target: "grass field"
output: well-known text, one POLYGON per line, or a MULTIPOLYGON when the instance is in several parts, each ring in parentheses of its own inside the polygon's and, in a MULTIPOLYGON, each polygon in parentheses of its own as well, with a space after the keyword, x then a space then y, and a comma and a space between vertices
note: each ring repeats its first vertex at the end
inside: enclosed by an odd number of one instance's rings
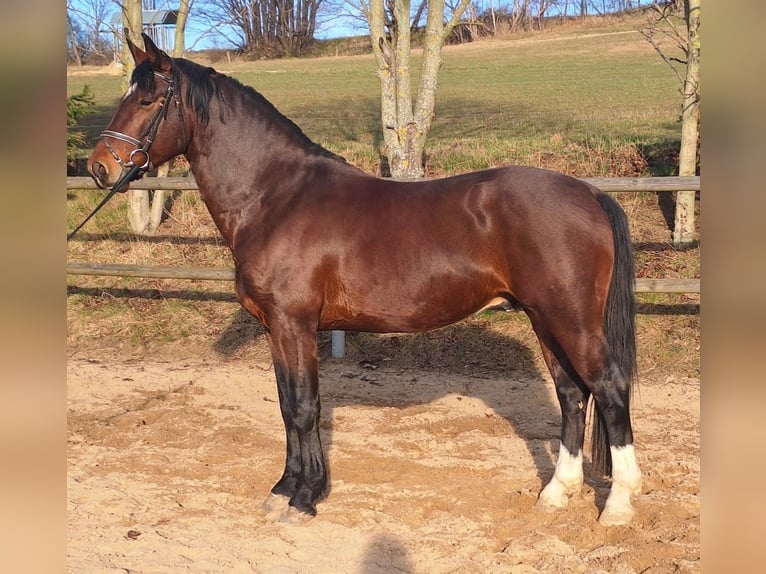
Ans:
MULTIPOLYGON (((680 134, 680 98, 677 78, 637 31, 638 20, 609 20, 582 28, 569 28, 445 48, 434 125, 427 144, 428 176, 442 175, 505 164, 525 164, 551 168, 578 176, 633 176, 673 174, 680 134)), ((150 346, 174 344, 209 346, 217 336, 216 347, 222 354, 240 352, 241 338, 263 334, 233 303, 231 283, 224 283, 68 276, 69 348, 117 350, 134 357, 150 346)), ((257 89, 315 140, 370 173, 379 173, 381 133, 379 114, 379 87, 372 55, 266 61, 215 63, 216 68, 257 89)), ((231 258, 196 192, 176 194, 173 206, 157 237, 144 239, 128 234, 124 198, 113 200, 68 247, 69 261, 231 267, 231 258)), ((629 217, 636 248, 637 277, 699 277, 699 248, 677 253, 671 248, 666 207, 671 198, 645 193, 619 195, 629 217)), ((651 310, 639 324, 650 348, 640 356, 649 365, 667 361, 692 374, 698 370, 698 295, 642 295, 640 303, 651 310)), ((77 126, 93 138, 104 128, 121 93, 119 76, 93 68, 67 71, 68 93, 78 93, 86 83, 95 91, 96 111, 77 126)), ((99 192, 76 191, 68 195, 68 229, 73 228, 98 201, 99 192)), ((522 315, 492 319, 501 331, 526 320, 522 315)))
MULTIPOLYGON (((440 175, 504 164, 542 165, 583 176, 632 175, 643 167, 646 173, 666 173, 672 168, 664 162, 678 145, 679 87, 676 77, 636 29, 641 20, 614 21, 601 26, 543 32, 523 37, 446 47, 440 76, 435 119, 427 148, 429 175, 440 175), (649 165, 640 165, 642 156, 649 165)), ((378 170, 381 133, 379 110, 380 89, 372 56, 219 63, 214 66, 258 90, 301 127, 311 138, 370 172, 378 170)), ((121 93, 120 77, 90 69, 84 74, 68 74, 68 93, 78 93, 86 83, 95 91, 97 111, 80 123, 92 138, 103 128, 121 93)))

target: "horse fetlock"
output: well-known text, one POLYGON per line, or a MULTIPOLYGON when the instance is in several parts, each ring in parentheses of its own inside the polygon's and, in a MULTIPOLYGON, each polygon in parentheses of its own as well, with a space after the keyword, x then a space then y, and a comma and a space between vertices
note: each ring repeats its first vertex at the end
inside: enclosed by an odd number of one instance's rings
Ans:
POLYGON ((317 512, 316 507, 316 500, 319 498, 317 494, 307 487, 301 487, 289 501, 289 507, 310 515, 315 516, 317 512))
POLYGON ((569 496, 580 492, 583 482, 582 459, 582 452, 579 448, 576 454, 572 454, 562 442, 559 448, 558 458, 554 475, 540 494, 537 505, 545 510, 566 508, 569 496))
POLYGON ((612 474, 613 490, 617 487, 631 494, 641 494, 642 474, 638 466, 635 455, 634 447, 630 444, 622 447, 611 447, 613 466, 612 474))
POLYGON ((640 493, 640 480, 638 486, 634 483, 629 485, 621 482, 614 481, 605 505, 604 509, 599 518, 599 522, 604 526, 611 526, 628 524, 635 515, 635 511, 632 505, 631 500, 632 495, 640 493))

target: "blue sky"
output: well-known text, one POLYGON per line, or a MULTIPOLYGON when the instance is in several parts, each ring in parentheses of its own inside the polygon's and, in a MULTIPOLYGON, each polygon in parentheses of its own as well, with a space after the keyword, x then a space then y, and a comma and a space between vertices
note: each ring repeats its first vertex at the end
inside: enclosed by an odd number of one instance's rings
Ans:
MULTIPOLYGON (((195 7, 193 3, 189 20, 186 29, 186 48, 190 50, 199 50, 209 48, 235 48, 223 35, 212 29, 200 18, 195 15, 195 7)), ((315 37, 322 39, 336 37, 363 34, 367 31, 363 29, 354 30, 348 19, 339 17, 324 23, 318 22, 318 30, 315 37)), ((88 18, 87 14, 92 11, 93 4, 91 0, 72 0, 68 3, 81 14, 79 19, 84 27, 93 27, 93 20, 88 18)), ((174 9, 178 7, 178 0, 155 0, 155 9, 174 9)), ((107 4, 108 16, 106 20, 108 24, 112 17, 118 13, 120 9, 116 0, 107 4)), ((200 4, 205 0, 195 0, 200 4)))
MULTIPOLYGON (((217 33, 219 29, 211 31, 210 27, 198 16, 195 9, 203 5, 206 0, 194 0, 186 30, 186 48, 190 50, 198 50, 210 48, 235 48, 233 44, 227 41, 223 34, 217 33)), ((363 35, 367 33, 366 28, 360 26, 358 19, 355 24, 349 16, 344 17, 326 18, 324 22, 318 22, 316 37, 322 39, 342 36, 363 35)), ((97 3, 92 0, 68 0, 73 6, 88 13, 90 7, 97 3)), ((163 9, 178 8, 178 0, 154 0, 155 9, 163 9)), ((110 17, 119 11, 119 0, 107 0, 110 17)), ((478 0, 479 6, 488 6, 491 1, 495 6, 502 4, 502 0, 478 0)), ((571 2, 570 9, 578 10, 579 2, 571 2)), ((651 0, 640 0, 635 3, 645 5, 651 4, 651 0)), ((325 0, 329 3, 333 1, 335 5, 342 5, 342 3, 332 0, 325 0)), ((324 13, 320 11, 320 20, 324 13)), ((236 37, 230 33, 229 37, 236 37)))

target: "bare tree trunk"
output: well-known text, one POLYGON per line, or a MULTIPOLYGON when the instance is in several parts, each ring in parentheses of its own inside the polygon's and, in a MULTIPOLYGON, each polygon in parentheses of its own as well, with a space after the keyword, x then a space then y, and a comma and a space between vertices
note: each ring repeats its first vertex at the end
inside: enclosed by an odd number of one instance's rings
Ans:
POLYGON ((179 0, 179 6, 175 32, 173 56, 176 57, 183 57, 185 50, 185 30, 191 5, 193 0, 179 0))
POLYGON ((71 23, 71 19, 67 13, 67 27, 70 37, 70 41, 72 49, 73 56, 78 67, 82 67, 82 61, 78 44, 74 28, 71 23))
MULTIPOLYGON (((148 235, 154 235, 157 231, 162 220, 165 204, 169 190, 154 190, 151 201, 151 205, 148 228, 145 233, 148 235)), ((169 172, 170 162, 166 162, 157 169, 157 177, 167 177, 169 172)))
POLYGON ((148 190, 143 190, 131 189, 127 191, 128 209, 128 220, 130 228, 134 233, 142 235, 147 233, 149 227, 150 213, 150 206, 148 190))
MULTIPOLYGON (((682 128, 679 162, 679 176, 696 176, 699 131, 700 67, 700 39, 699 35, 700 15, 700 0, 685 0, 685 16, 688 34, 688 44, 686 70, 686 76, 683 89, 682 128)), ((695 201, 696 192, 692 191, 682 191, 676 193, 676 203, 673 242, 676 247, 688 246, 694 241, 695 201)))
MULTIPOLYGON (((165 204, 168 194, 168 190, 148 190, 130 189, 128 193, 128 220, 131 231, 139 235, 154 235, 157 231, 162 220, 165 204)), ((169 170, 170 163, 166 162, 157 169, 157 177, 167 177, 169 170)))
POLYGON ((448 24, 444 23, 444 0, 429 0, 419 89, 413 106, 410 59, 411 51, 410 0, 388 0, 391 7, 390 40, 386 32, 386 16, 384 0, 370 0, 369 11, 367 15, 371 40, 378 68, 378 74, 381 84, 381 114, 384 142, 384 152, 388 159, 391 175, 399 179, 415 179, 424 176, 424 152, 426 138, 432 122, 437 84, 438 71, 441 64, 441 52, 444 42, 460 19, 471 0, 461 0, 448 24))
MULTIPOLYGON (((136 46, 143 49, 143 41, 141 34, 143 27, 143 19, 142 4, 141 0, 123 0, 122 10, 123 14, 123 27, 128 30, 131 39, 136 46)), ((123 74, 122 87, 123 91, 127 90, 128 86, 134 67, 134 62, 126 41, 123 39, 121 50, 121 58, 123 65, 123 74)))
MULTIPOLYGON (((158 190, 154 192, 152 200, 150 200, 150 191, 142 189, 131 189, 127 191, 128 205, 128 212, 127 216, 130 229, 135 233, 141 235, 153 235, 160 223, 165 200, 167 194, 165 190, 158 190)), ((143 39, 141 35, 143 28, 142 0, 124 0, 123 7, 123 23, 129 34, 132 42, 138 47, 143 48, 143 39)), ((123 40, 122 51, 123 68, 125 72, 122 89, 126 90, 135 65, 125 40, 123 40)), ((158 174, 168 175, 168 168, 167 164, 159 168, 158 174)), ((182 0, 182 6, 185 2, 188 11, 189 0, 182 0)))
MULTIPOLYGON (((128 221, 130 229, 136 234, 145 234, 149 228, 150 212, 149 194, 148 190, 129 189, 127 193, 128 205, 128 221)), ((143 39, 141 35, 143 28, 142 0, 124 0, 122 5, 123 15, 123 25, 132 42, 139 48, 143 48, 143 39)), ((124 74, 122 85, 123 91, 127 90, 135 65, 125 37, 123 38, 121 54, 124 74)))

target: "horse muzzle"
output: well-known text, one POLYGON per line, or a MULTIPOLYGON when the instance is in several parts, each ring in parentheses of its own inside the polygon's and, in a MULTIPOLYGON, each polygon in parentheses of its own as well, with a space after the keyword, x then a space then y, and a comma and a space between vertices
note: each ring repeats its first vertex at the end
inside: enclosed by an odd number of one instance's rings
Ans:
MULTIPOLYGON (((131 161, 129 165, 115 162, 109 155, 103 153, 99 154, 99 149, 97 148, 90 157, 87 163, 87 171, 100 189, 119 188, 114 191, 123 192, 127 191, 130 181, 140 178, 147 169, 142 165, 136 165, 131 161)), ((148 163, 148 157, 143 150, 136 150, 137 154, 141 156, 148 163)))

